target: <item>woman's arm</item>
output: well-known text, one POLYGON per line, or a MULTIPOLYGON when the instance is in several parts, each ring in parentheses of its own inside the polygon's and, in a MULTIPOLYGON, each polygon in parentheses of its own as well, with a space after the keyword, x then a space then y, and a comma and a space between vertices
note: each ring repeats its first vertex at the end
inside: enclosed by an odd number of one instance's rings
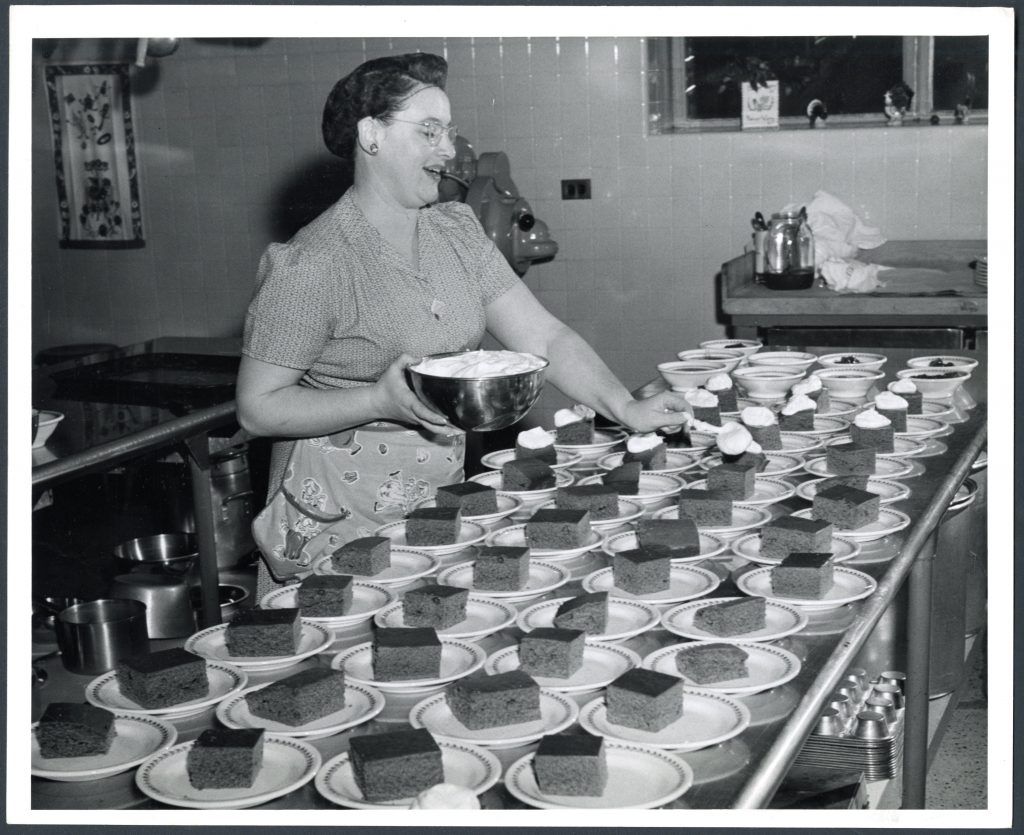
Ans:
POLYGON ((634 398, 587 342, 574 331, 547 311, 521 281, 490 303, 486 309, 488 331, 508 348, 540 354, 550 361, 548 377, 554 385, 566 395, 593 408, 601 414, 638 432, 645 432, 664 427, 676 427, 683 423, 688 410, 684 397, 670 391, 639 401, 634 398))
POLYGON ((437 433, 451 427, 446 419, 421 402, 405 381, 404 368, 417 360, 403 353, 373 385, 344 389, 313 389, 298 385, 304 371, 268 363, 246 356, 242 357, 236 389, 237 414, 240 425, 247 431, 258 436, 297 437, 314 437, 336 432, 375 420, 388 420, 420 426, 437 433))

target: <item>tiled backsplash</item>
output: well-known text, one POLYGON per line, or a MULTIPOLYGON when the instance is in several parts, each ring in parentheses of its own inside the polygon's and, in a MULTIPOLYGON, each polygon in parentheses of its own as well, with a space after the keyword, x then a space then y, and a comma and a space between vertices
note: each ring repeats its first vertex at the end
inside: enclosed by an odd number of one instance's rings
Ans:
MULTIPOLYGON (((655 375, 654 364, 725 330, 715 313, 715 274, 749 239, 751 214, 809 201, 820 188, 833 193, 893 239, 976 238, 986 237, 987 128, 978 125, 644 136, 642 38, 542 38, 271 39, 245 48, 184 38, 178 51, 133 78, 146 247, 140 250, 67 250, 57 247, 54 174, 40 58, 33 71, 33 350, 67 342, 104 341, 127 344, 162 335, 226 336, 239 333, 261 251, 280 235, 292 197, 314 182, 330 158, 318 136, 322 104, 333 83, 364 59, 417 49, 447 56, 453 119, 478 152, 506 150, 516 184, 561 246, 555 262, 530 268, 525 280, 548 307, 586 337, 627 385, 634 388, 655 375), (591 178, 593 200, 562 202, 560 179, 591 178)), ((58 48, 52 62, 134 57, 134 43, 79 40, 58 48)), ((562 401, 552 394, 541 403, 541 418, 562 401)))

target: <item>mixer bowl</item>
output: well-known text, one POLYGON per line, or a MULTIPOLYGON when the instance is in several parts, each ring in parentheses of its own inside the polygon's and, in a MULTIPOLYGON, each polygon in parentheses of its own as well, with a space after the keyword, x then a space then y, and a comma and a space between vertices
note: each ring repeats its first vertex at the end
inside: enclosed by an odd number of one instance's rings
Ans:
POLYGON ((198 555, 198 549, 195 537, 192 533, 167 533, 138 538, 121 543, 114 550, 115 557, 122 562, 122 570, 165 568, 171 569, 172 573, 187 571, 191 563, 198 555))
MULTIPOLYGON (((423 401, 445 416, 454 425, 466 431, 486 432, 503 429, 519 421, 535 403, 543 388, 548 359, 531 355, 544 364, 530 371, 486 377, 454 377, 425 374, 414 366, 406 369, 413 389, 423 401)), ((437 359, 454 356, 464 352, 449 352, 426 356, 424 360, 437 359)))

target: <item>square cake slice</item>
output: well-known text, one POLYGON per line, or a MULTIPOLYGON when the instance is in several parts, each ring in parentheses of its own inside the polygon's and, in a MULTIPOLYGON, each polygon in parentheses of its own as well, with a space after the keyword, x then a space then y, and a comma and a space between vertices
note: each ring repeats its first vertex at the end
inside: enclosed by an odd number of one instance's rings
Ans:
POLYGON ((110 711, 84 703, 54 702, 47 705, 35 730, 35 736, 41 756, 45 759, 94 756, 107 754, 116 735, 115 715, 110 711))
POLYGON ((812 512, 816 518, 826 520, 841 530, 854 530, 878 520, 880 508, 880 495, 850 486, 834 486, 823 490, 818 490, 814 495, 812 512))
POLYGON ((844 475, 865 475, 870 476, 876 472, 875 449, 853 441, 833 444, 829 444, 826 449, 826 465, 829 472, 837 476, 844 475))
POLYGON ((391 539, 383 536, 370 536, 355 539, 343 545, 333 552, 331 559, 332 570, 339 574, 363 576, 375 576, 391 566, 391 539))
POLYGON ((346 708, 345 695, 346 687, 344 671, 322 667, 313 667, 296 673, 260 689, 249 692, 244 698, 250 714, 293 727, 302 726, 346 708))
POLYGON ((850 434, 852 442, 875 449, 876 454, 885 454, 894 452, 895 434, 891 420, 887 426, 862 427, 853 422, 850 427, 850 434))
POLYGON ((669 549, 659 544, 615 552, 612 561, 613 584, 622 591, 639 596, 655 593, 669 589, 671 566, 669 549))
POLYGON ((434 628, 380 627, 375 629, 371 649, 374 679, 380 681, 433 680, 440 677, 442 646, 434 628))
POLYGON ((534 775, 539 789, 544 795, 597 797, 603 794, 608 778, 608 771, 603 737, 585 734, 561 733, 542 736, 533 760, 534 775))
POLYGON ((700 535, 695 522, 690 518, 684 517, 677 519, 657 519, 641 518, 637 524, 637 539, 641 547, 660 546, 667 548, 671 559, 679 559, 698 556, 701 548, 700 535))
POLYGON ((759 597, 746 597, 716 603, 700 608, 694 615, 694 626, 718 637, 730 637, 753 632, 766 628, 766 599, 759 597))
POLYGON ((595 418, 595 412, 588 407, 579 404, 571 409, 560 409, 554 414, 555 434, 555 443, 559 445, 567 445, 574 446, 594 444, 595 418))
POLYGON ((551 465, 557 462, 557 451, 554 445, 555 437, 541 427, 534 427, 533 429, 520 432, 517 436, 514 455, 518 460, 535 459, 551 465))
POLYGON ((583 509, 590 511, 592 519, 613 519, 619 515, 619 501, 618 494, 612 486, 603 484, 589 484, 585 485, 575 485, 556 489, 555 504, 557 508, 568 509, 583 509))
POLYGON ((491 591, 516 591, 525 589, 529 583, 530 565, 530 554, 528 546, 481 546, 478 550, 476 559, 473 564, 472 575, 473 589, 491 591))
POLYGON ((608 721, 614 724, 649 732, 659 731, 682 717, 684 708, 683 681, 678 677, 642 668, 633 668, 622 674, 607 686, 605 701, 608 721))
POLYGON ((349 745, 349 756, 355 781, 366 801, 377 803, 412 798, 421 792, 445 780, 441 749, 428 730, 422 728, 364 735, 351 738, 349 745))
POLYGON ((526 523, 525 532, 526 540, 530 548, 548 550, 568 550, 585 546, 591 535, 590 512, 581 508, 556 508, 538 508, 526 523))
POLYGON ((638 460, 622 464, 607 472, 602 479, 603 484, 610 486, 620 495, 637 495, 639 491, 639 482, 642 469, 642 465, 638 460))
POLYGON ((525 634, 520 640, 518 652, 519 668, 531 676, 568 679, 582 667, 586 634, 583 630, 552 627, 539 627, 525 634))
POLYGON ((143 653, 120 660, 117 665, 115 676, 121 694, 147 710, 161 708, 203 698, 209 693, 206 660, 180 647, 176 647, 149 653, 143 653))
POLYGON ((506 672, 492 675, 479 671, 456 681, 449 687, 446 697, 448 707, 455 718, 470 731, 536 721, 541 719, 540 688, 531 676, 521 670, 511 670, 506 672))
POLYGON ((608 592, 593 592, 582 594, 564 601, 557 609, 552 622, 556 628, 579 629, 590 635, 598 635, 604 633, 607 627, 608 619, 608 592))
POLYGON ((554 488, 556 484, 556 478, 554 470, 547 464, 542 461, 526 458, 528 459, 514 459, 503 464, 501 469, 502 489, 511 492, 527 492, 554 488))
POLYGON ((272 609, 242 609, 235 614, 225 630, 225 643, 229 655, 240 657, 294 656, 298 650, 301 632, 300 610, 296 608, 276 608, 272 609))
POLYGON ((406 627, 431 627, 438 630, 449 628, 465 620, 469 593, 467 588, 432 583, 405 592, 402 601, 403 623, 406 627))
POLYGON ((711 491, 723 491, 729 494, 734 501, 742 501, 753 496, 755 489, 756 470, 753 466, 743 465, 735 463, 723 463, 709 469, 707 476, 707 489, 711 491))
POLYGON ((297 597, 298 606, 303 616, 310 617, 335 617, 347 614, 352 607, 353 597, 353 577, 346 575, 333 575, 312 575, 302 580, 298 588, 297 597))
POLYGON ((810 519, 789 515, 772 520, 762 527, 760 533, 760 555, 770 560, 781 560, 794 551, 806 551, 831 552, 831 542, 834 530, 832 523, 819 519, 810 519))
POLYGON ((438 487, 436 492, 435 501, 437 507, 456 507, 460 509, 464 517, 478 516, 497 513, 497 493, 494 488, 473 481, 467 481, 438 487))
POLYGON ((726 527, 732 524, 732 495, 724 490, 717 490, 684 488, 677 495, 678 518, 689 518, 699 527, 726 527))
POLYGON ((749 654, 742 647, 725 643, 685 644, 675 656, 677 668, 681 674, 698 685, 703 685, 726 681, 733 681, 745 678, 748 674, 747 659, 749 654))
POLYGON ((264 729, 247 729, 213 728, 204 730, 195 741, 186 756, 186 771, 189 782, 195 789, 224 789, 252 787, 263 762, 264 729))
POLYGON ((771 568, 770 578, 772 593, 782 598, 818 599, 823 597, 833 585, 833 566, 831 553, 811 552, 795 552, 790 554, 780 563, 771 568))
POLYGON ((405 536, 406 542, 410 547, 448 545, 456 543, 461 530, 462 514, 458 507, 431 507, 414 509, 406 516, 405 536))

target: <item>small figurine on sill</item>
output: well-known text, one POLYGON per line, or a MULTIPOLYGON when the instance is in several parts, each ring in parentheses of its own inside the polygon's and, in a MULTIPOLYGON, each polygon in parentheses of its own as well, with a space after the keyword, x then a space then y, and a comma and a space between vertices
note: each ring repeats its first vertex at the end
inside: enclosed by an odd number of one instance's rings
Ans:
POLYGON ((971 100, 972 99, 968 98, 961 103, 956 105, 954 111, 954 120, 956 124, 966 124, 969 120, 971 100))
POLYGON ((819 128, 825 128, 827 124, 828 113, 824 103, 819 99, 813 99, 807 106, 806 112, 812 129, 819 128))
POLYGON ((910 107, 915 92, 904 81, 900 81, 886 92, 884 96, 884 111, 889 124, 894 125, 901 124, 903 119, 910 107))

